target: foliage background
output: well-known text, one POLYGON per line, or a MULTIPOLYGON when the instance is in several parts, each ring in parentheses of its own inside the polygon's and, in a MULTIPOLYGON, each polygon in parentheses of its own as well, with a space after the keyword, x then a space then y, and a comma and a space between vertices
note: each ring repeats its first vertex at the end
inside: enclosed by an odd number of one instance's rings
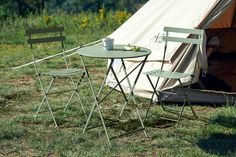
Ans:
POLYGON ((141 7, 143 3, 148 0, 121 0, 117 1, 111 0, 85 0, 87 1, 79 0, 2 0, 2 3, 0 3, 0 44, 25 44, 25 29, 32 27, 36 28, 41 27, 64 26, 65 28, 67 39, 67 44, 71 45, 83 44, 97 39, 109 34, 117 28, 129 18, 137 9, 141 7))
MULTIPOLYGON (((17 70, 12 70, 11 68, 31 61, 29 45, 26 42, 25 29, 29 27, 44 27, 57 26, 61 25, 65 27, 66 35, 66 46, 72 47, 95 40, 99 39, 111 33, 133 14, 134 10, 138 9, 143 1, 139 0, 82 0, 1 0, 0 7, 0 95, 0 156, 95 156, 108 157, 112 156, 169 157, 190 157, 236 157, 236 110, 235 105, 225 104, 221 106, 209 106, 205 104, 198 105, 194 104, 195 109, 199 117, 197 120, 185 119, 181 120, 181 127, 176 128, 174 123, 163 118, 166 117, 174 118, 162 110, 158 105, 153 107, 145 124, 149 137, 148 139, 143 136, 142 132, 138 132, 132 135, 119 138, 112 140, 113 147, 111 149, 107 144, 103 129, 99 128, 90 130, 84 134, 82 132, 86 119, 77 102, 73 102, 66 111, 58 109, 64 105, 64 101, 68 99, 68 95, 57 95, 50 99, 59 127, 54 129, 52 120, 48 112, 42 112, 36 119, 34 116, 41 98, 41 94, 38 86, 33 67, 31 66, 17 70)), ((87 59, 88 65, 97 92, 105 74, 107 61, 94 59, 87 59)), ((139 123, 132 118, 135 114, 130 106, 125 113, 125 120, 115 127, 109 127, 109 133, 113 135, 122 132, 139 127, 139 123)), ((119 107, 123 102, 121 93, 115 92, 108 100, 104 102, 103 110, 106 117, 113 117, 116 111, 121 111, 119 107)), ((93 100, 91 97, 89 89, 86 85, 82 87, 83 102, 86 104, 86 111, 89 113, 93 100)), ((137 100, 141 110, 141 114, 144 115, 150 100, 138 98, 137 100)), ((74 55, 70 60, 74 66, 78 67, 79 56, 74 55)), ((58 68, 57 64, 46 62, 51 68, 58 68)), ((68 87, 59 80, 58 84, 63 86, 60 88, 68 87)), ((171 104, 173 107, 180 108, 178 105, 171 104)), ((93 120, 99 124, 99 119, 93 120)))
POLYGON ((100 9, 102 8, 106 8, 106 10, 124 10, 133 13, 144 3, 148 1, 146 0, 85 0, 33 0, 1 0, 0 9, 0 19, 6 19, 7 17, 11 17, 16 15, 21 16, 26 16, 31 13, 41 13, 45 10, 51 14, 57 12, 58 10, 63 11, 67 13, 78 13, 86 11, 96 12, 100 9))

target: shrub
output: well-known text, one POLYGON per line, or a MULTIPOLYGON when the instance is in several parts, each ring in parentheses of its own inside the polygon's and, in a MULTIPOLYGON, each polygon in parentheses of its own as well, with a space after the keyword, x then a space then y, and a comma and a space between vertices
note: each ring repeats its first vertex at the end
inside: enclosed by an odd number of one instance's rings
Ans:
POLYGON ((50 14, 45 11, 41 14, 30 14, 24 18, 15 16, 4 20, 0 26, 0 44, 26 44, 25 35, 25 29, 35 27, 33 28, 60 26, 64 26, 68 40, 67 44, 74 45, 80 43, 85 43, 96 40, 102 36, 108 35, 117 28, 131 16, 131 14, 125 11, 106 11, 105 9, 101 9, 97 12, 84 12, 76 14, 68 14, 62 11, 60 11, 54 14, 50 14), (86 39, 82 37, 86 34, 86 39))

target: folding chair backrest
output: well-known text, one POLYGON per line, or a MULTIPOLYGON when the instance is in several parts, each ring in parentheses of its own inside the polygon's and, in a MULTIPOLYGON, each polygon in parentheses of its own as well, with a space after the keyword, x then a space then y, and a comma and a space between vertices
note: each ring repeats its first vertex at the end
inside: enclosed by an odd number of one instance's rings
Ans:
POLYGON ((35 29, 30 29, 26 30, 26 35, 28 35, 28 41, 27 39, 28 45, 29 43, 32 49, 33 45, 34 44, 42 43, 53 42, 61 42, 62 49, 63 47, 64 49, 64 44, 65 36, 63 36, 64 27, 55 27, 51 28, 47 28, 35 29), (39 35, 44 33, 45 37, 40 37, 36 35, 39 35), (33 38, 33 35, 35 35, 35 38, 33 38))
POLYGON ((176 42, 193 45, 197 45, 198 50, 203 43, 204 30, 200 29, 194 29, 184 28, 168 27, 164 27, 165 35, 163 38, 163 39, 165 42, 164 54, 163 55, 162 65, 161 69, 163 69, 163 67, 165 59, 167 49, 169 41, 170 42, 176 42), (183 35, 187 35, 187 37, 183 37, 183 35))
MULTIPOLYGON (((39 73, 39 70, 36 59, 36 51, 33 50, 33 46, 37 44, 46 44, 56 42, 60 44, 61 46, 60 51, 64 52, 64 46, 65 36, 63 35, 64 29, 64 27, 53 27, 51 28, 46 28, 32 29, 28 29, 26 30, 26 34, 28 37, 27 41, 30 46, 31 49, 32 59, 34 63, 35 69, 36 67, 36 72, 39 73)), ((64 53, 62 53, 64 60, 64 61, 66 68, 68 68, 68 64, 64 53)), ((45 58, 39 58, 42 59, 51 59, 46 56, 43 57, 45 58)), ((40 49, 43 50, 43 48, 40 49)))

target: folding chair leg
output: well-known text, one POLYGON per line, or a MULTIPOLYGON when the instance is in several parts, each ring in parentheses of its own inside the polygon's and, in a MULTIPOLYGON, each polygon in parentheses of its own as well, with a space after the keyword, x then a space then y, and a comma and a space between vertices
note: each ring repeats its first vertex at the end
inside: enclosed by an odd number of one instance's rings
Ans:
POLYGON ((45 97, 47 103, 50 113, 55 125, 55 127, 57 127, 57 123, 54 116, 50 105, 47 97, 45 97))
MULTIPOLYGON (((37 117, 38 113, 40 112, 42 106, 45 100, 45 99, 47 97, 43 96, 43 98, 38 108, 37 111, 34 117, 37 117)), ((47 95, 48 92, 48 93, 55 79, 55 78, 52 78, 50 82, 50 83, 45 93, 47 95)), ((42 90, 44 90, 43 87, 42 90)), ((41 81, 40 81, 41 82, 41 81)), ((41 84, 41 83, 40 83, 41 84)))
POLYGON ((52 79, 46 91, 45 91, 41 80, 38 75, 38 79, 43 93, 43 99, 40 106, 39 107, 38 111, 39 111, 44 101, 46 100, 47 105, 50 112, 50 113, 55 125, 55 127, 57 127, 57 123, 54 116, 49 102, 47 97, 47 93, 48 93, 55 79, 54 76, 52 79))
POLYGON ((183 114, 184 109, 185 105, 185 100, 184 103, 182 107, 181 108, 179 116, 177 121, 176 126, 177 128, 179 125, 179 123, 183 114))
POLYGON ((80 105, 83 112, 86 118, 87 116, 87 115, 83 105, 82 101, 78 92, 78 91, 75 90, 75 92, 74 90, 68 101, 65 107, 64 111, 66 111, 71 101, 75 94, 77 94, 77 95, 79 102, 80 105))
POLYGON ((191 105, 190 104, 190 108, 192 112, 194 117, 197 118, 198 118, 198 117, 195 111, 191 105))
POLYGON ((146 112, 146 114, 144 118, 144 122, 145 121, 148 115, 151 105, 153 102, 154 95, 156 95, 158 99, 159 96, 157 91, 156 90, 156 89, 159 79, 157 81, 155 87, 151 80, 149 76, 150 75, 146 75, 153 89, 152 98, 151 96, 150 102, 148 108, 146 112))
POLYGON ((198 118, 198 117, 194 109, 193 108, 193 107, 189 100, 187 94, 185 97, 187 102, 190 107, 192 113, 194 117, 194 118, 198 118))
POLYGON ((177 128, 179 124, 179 122, 181 119, 183 112, 186 102, 187 102, 190 107, 191 110, 194 117, 197 118, 197 116, 189 100, 188 95, 186 90, 185 92, 185 88, 184 88, 182 83, 179 78, 178 80, 181 86, 182 90, 184 94, 184 98, 185 96, 184 102, 182 108, 180 112, 179 118, 177 122, 177 128))
POLYGON ((67 109, 71 101, 75 94, 77 94, 78 99, 81 106, 81 108, 87 118, 86 110, 85 112, 85 110, 81 99, 78 91, 78 88, 81 82, 85 75, 85 74, 84 72, 77 84, 76 85, 72 77, 70 77, 73 87, 75 88, 66 105, 64 111, 67 109))
POLYGON ((177 120, 177 125, 176 125, 178 128, 179 124, 179 123, 181 119, 182 116, 183 118, 183 111, 187 100, 189 107, 190 106, 191 111, 194 117, 194 118, 198 118, 192 106, 191 105, 191 104, 188 100, 187 98, 186 98, 184 103, 181 109, 178 121, 177 120))
POLYGON ((183 113, 186 102, 187 102, 190 107, 191 110, 194 117, 197 118, 197 116, 188 98, 187 92, 183 86, 181 81, 180 80, 179 78, 178 80, 180 84, 185 97, 184 102, 180 110, 177 111, 177 109, 174 113, 170 107, 169 109, 167 108, 166 107, 162 102, 159 96, 158 91, 156 91, 156 87, 158 83, 159 80, 158 79, 156 83, 154 87, 154 85, 149 76, 150 75, 146 75, 153 89, 153 93, 147 110, 144 120, 145 121, 147 117, 153 100, 155 94, 157 96, 158 100, 158 101, 160 104, 163 110, 168 112, 168 111, 172 113, 178 114, 178 119, 176 125, 176 127, 178 127, 181 119, 183 117, 183 113))
MULTIPOLYGON (((57 127, 57 123, 54 116, 50 105, 47 97, 45 92, 43 92, 44 94, 43 102, 41 103, 43 103, 45 99, 47 104, 47 105, 50 112, 50 113, 55 125, 55 127, 57 127)), ((42 104, 41 105, 42 107, 42 104)))
POLYGON ((34 117, 36 118, 41 109, 44 102, 45 101, 45 97, 44 96, 40 104, 34 117))
POLYGON ((71 101, 74 96, 76 91, 73 91, 73 92, 70 97, 65 106, 64 112, 66 109, 67 109, 71 101))
POLYGON ((192 104, 190 102, 187 94, 185 92, 185 98, 188 104, 189 105, 193 115, 195 118, 199 118, 198 117, 194 109, 193 108, 192 104))

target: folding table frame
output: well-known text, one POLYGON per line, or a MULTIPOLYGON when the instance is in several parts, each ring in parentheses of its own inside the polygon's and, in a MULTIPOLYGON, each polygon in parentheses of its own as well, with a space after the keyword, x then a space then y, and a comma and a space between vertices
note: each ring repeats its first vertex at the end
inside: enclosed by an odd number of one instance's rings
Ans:
POLYGON ((101 112, 100 107, 101 103, 111 94, 111 92, 115 90, 118 86, 125 100, 125 105, 124 105, 120 114, 119 118, 121 117, 125 107, 131 97, 134 103, 136 112, 138 116, 141 126, 145 136, 147 137, 147 134, 136 102, 134 96, 133 91, 146 61, 149 54, 150 54, 150 50, 142 48, 139 52, 133 51, 128 51, 123 49, 123 46, 117 46, 112 50, 104 50, 104 48, 100 45, 95 45, 84 48, 78 50, 78 54, 80 55, 82 63, 87 75, 89 78, 89 82, 92 90, 92 94, 95 101, 92 107, 83 131, 84 134, 87 129, 89 124, 89 123, 94 112, 95 108, 97 109, 102 123, 103 128, 105 132, 109 145, 111 145, 110 138, 108 134, 105 122, 101 112), (110 59, 110 61, 109 65, 107 69, 106 76, 103 81, 101 85, 97 95, 95 94, 93 85, 89 76, 90 76, 84 61, 83 57, 88 57, 106 59, 110 59), (106 78, 110 71, 113 74, 117 84, 103 97, 99 98, 104 86, 105 86, 106 78), (136 58, 137 57, 144 57, 144 59, 138 63, 138 64, 134 69, 129 72, 127 72, 126 67, 124 61, 124 59, 132 58, 136 58), (119 80, 115 71, 113 67, 113 64, 115 59, 120 59, 122 64, 125 75, 125 77, 119 80), (125 79, 126 81, 127 79, 130 90, 130 92, 128 96, 126 96, 121 84, 125 79), (138 72, 133 84, 132 86, 128 78, 131 73, 132 73, 136 70, 137 68, 138 72))

